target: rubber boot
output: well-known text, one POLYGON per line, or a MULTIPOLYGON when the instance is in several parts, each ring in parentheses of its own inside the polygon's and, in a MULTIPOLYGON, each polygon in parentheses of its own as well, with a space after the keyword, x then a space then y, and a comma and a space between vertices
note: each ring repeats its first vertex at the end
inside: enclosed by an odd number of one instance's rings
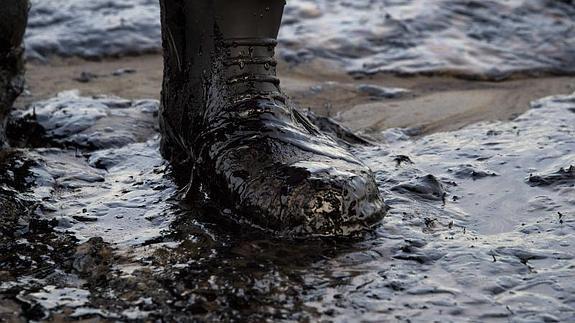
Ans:
POLYGON ((173 164, 180 176, 189 176, 192 187, 201 187, 237 220, 283 236, 332 236, 347 235, 376 225, 385 213, 385 205, 380 195, 371 171, 348 151, 328 136, 324 135, 301 114, 281 91, 274 54, 284 1, 247 0, 183 1, 161 0, 165 71, 161 112, 162 152, 173 164))
POLYGON ((22 91, 24 86, 24 79, 23 75, 24 69, 23 49, 22 42, 26 26, 29 7, 29 0, 0 0, 0 149, 4 148, 7 144, 5 136, 5 125, 7 117, 14 101, 22 91))

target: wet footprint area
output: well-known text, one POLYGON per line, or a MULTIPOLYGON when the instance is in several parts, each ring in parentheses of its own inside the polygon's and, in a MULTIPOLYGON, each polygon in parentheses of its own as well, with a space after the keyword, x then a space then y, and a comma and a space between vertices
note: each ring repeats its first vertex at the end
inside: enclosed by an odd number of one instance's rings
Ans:
POLYGON ((209 203, 179 203, 180 192, 158 150, 159 140, 156 125, 158 102, 153 100, 128 100, 108 96, 84 97, 73 90, 15 112, 9 133, 16 148, 0 156, 2 222, 0 241, 0 318, 16 313, 29 320, 57 320, 61 318, 120 320, 313 320, 459 320, 566 321, 573 318, 575 303, 575 253, 575 96, 553 96, 532 103, 531 110, 511 121, 474 124, 457 131, 412 138, 410 129, 389 129, 380 135, 386 142, 369 142, 347 132, 332 121, 315 116, 310 119, 324 130, 351 144, 356 154, 375 171, 379 187, 390 208, 387 218, 373 231, 350 239, 280 240, 236 224, 209 203))

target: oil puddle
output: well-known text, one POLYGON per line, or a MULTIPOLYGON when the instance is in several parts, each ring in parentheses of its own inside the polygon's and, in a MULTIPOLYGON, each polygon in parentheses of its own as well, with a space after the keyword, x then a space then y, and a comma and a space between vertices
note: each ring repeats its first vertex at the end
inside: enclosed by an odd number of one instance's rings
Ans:
MULTIPOLYGON (((45 185, 34 188, 48 193, 37 213, 43 218, 54 218, 58 220, 59 226, 73 231, 81 241, 94 236, 106 236, 108 241, 130 245, 137 244, 157 236, 169 223, 171 219, 164 211, 169 208, 167 201, 176 191, 166 173, 166 166, 159 152, 159 139, 155 130, 158 102, 154 100, 142 100, 132 101, 119 98, 102 96, 90 97, 80 97, 76 91, 61 92, 56 98, 33 104, 27 111, 16 112, 15 117, 28 123, 33 119, 42 130, 42 139, 52 147, 38 147, 26 154, 43 167, 33 170, 37 175, 37 182, 45 185)), ((39 135, 38 132, 26 133, 19 129, 20 138, 16 138, 16 142, 30 142, 26 135, 39 135)))
MULTIPOLYGON (((412 173, 417 178, 395 185, 391 191, 414 195, 432 201, 440 201, 468 215, 477 215, 468 224, 481 234, 506 234, 520 227, 528 231, 530 219, 544 213, 556 219, 560 211, 572 211, 575 204, 575 140, 573 136, 575 116, 569 109, 574 105, 573 96, 547 98, 533 102, 530 111, 510 122, 501 122, 472 125, 456 132, 434 134, 415 141, 398 140, 389 145, 390 149, 409 158, 409 162, 398 165, 399 173, 391 172, 387 166, 389 162, 371 164, 374 170, 380 165, 387 165, 381 169, 381 179, 397 179, 404 172, 412 173)), ((367 154, 364 158, 379 160, 367 154)))
POLYGON ((90 291, 72 288, 57 288, 54 286, 45 286, 42 291, 30 294, 29 296, 37 301, 40 305, 48 310, 54 309, 60 306, 73 307, 79 307, 87 303, 88 303, 89 292, 90 291))
MULTIPOLYGON (((316 58, 326 59, 338 63, 350 72, 358 76, 380 72, 404 74, 446 74, 471 78, 502 79, 515 74, 574 74, 574 70, 575 8, 572 1, 534 0, 487 1, 451 0, 427 1, 423 0, 294 0, 288 2, 280 35, 280 57, 292 65, 316 58)), ((94 58, 161 51, 161 39, 158 1, 152 0, 33 0, 30 21, 25 40, 29 57, 43 59, 52 55, 94 58)))
MULTIPOLYGON (((575 256, 572 245, 575 240, 575 95, 544 98, 533 103, 531 110, 512 121, 476 124, 457 131, 411 139, 409 129, 392 129, 381 135, 389 140, 371 145, 356 140, 354 152, 374 170, 382 193, 391 209, 379 228, 363 236, 344 240, 278 240, 225 219, 230 216, 208 202, 183 205, 177 202, 178 190, 158 152, 156 131, 143 132, 141 125, 155 124, 157 104, 153 101, 131 101, 107 97, 86 98, 70 92, 33 105, 28 111, 17 113, 19 121, 11 126, 14 141, 28 146, 2 162, 3 180, 3 189, 28 196, 29 212, 16 215, 11 223, 3 217, 0 265, 0 317, 9 311, 28 319, 57 319, 63 315, 78 318, 200 320, 443 320, 569 321, 575 317, 575 256), (43 131, 16 125, 29 124, 33 113, 43 131), (85 126, 72 128, 66 121, 80 119, 85 126), (85 138, 99 137, 98 144, 86 144, 85 138), (42 133, 42 140, 32 141, 28 135, 42 133)), ((330 130, 335 126, 318 117, 312 120, 330 130)))

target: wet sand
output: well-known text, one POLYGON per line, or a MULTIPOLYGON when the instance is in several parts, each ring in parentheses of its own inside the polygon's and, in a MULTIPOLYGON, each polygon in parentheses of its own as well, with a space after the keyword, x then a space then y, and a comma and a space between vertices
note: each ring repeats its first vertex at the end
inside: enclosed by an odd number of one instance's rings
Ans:
MULTIPOLYGON (((422 135, 434 132, 454 130, 469 124, 481 121, 508 120, 526 111, 533 100, 550 95, 569 94, 575 91, 575 77, 520 78, 501 82, 470 81, 456 78, 436 76, 431 77, 421 76, 402 77, 386 74, 360 78, 353 78, 329 61, 316 61, 291 67, 285 62, 280 62, 279 70, 284 90, 303 108, 308 108, 322 116, 328 116, 356 131, 380 140, 382 130, 393 128, 416 128, 417 133, 422 135), (358 89, 367 84, 385 88, 369 91, 358 89), (399 94, 387 93, 386 88, 398 88, 408 90, 399 94)), ((28 94, 19 99, 18 105, 22 107, 32 102, 51 97, 61 91, 77 89, 84 95, 114 95, 128 99, 159 98, 162 76, 162 60, 160 54, 95 61, 88 61, 77 58, 54 58, 49 63, 31 62, 27 66, 28 94)))

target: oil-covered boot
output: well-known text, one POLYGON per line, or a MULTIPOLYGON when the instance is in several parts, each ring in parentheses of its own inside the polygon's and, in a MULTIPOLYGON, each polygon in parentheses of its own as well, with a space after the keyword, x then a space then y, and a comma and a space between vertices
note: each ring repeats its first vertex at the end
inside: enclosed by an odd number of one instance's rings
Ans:
MULTIPOLYGON (((269 25, 239 32, 221 12, 218 2, 192 5, 182 2, 180 7, 166 0, 162 5, 165 57, 165 74, 161 113, 162 151, 181 173, 191 172, 191 185, 202 188, 240 221, 283 235, 295 236, 308 235, 322 236, 347 235, 373 226, 384 216, 385 206, 370 170, 343 147, 328 136, 323 134, 301 114, 281 91, 276 73, 276 62, 274 58, 278 21, 277 8, 255 6, 247 11, 265 22, 267 14, 273 16, 269 25), (256 37, 246 37, 246 33, 253 33, 256 37), (182 21, 192 22, 181 25, 182 21)), ((263 0, 241 0, 255 5, 263 0)))
POLYGON ((27 22, 29 4, 29 0, 0 0, 0 149, 4 148, 7 144, 4 131, 7 117, 14 101, 22 91, 24 86, 24 63, 22 42, 27 22))

